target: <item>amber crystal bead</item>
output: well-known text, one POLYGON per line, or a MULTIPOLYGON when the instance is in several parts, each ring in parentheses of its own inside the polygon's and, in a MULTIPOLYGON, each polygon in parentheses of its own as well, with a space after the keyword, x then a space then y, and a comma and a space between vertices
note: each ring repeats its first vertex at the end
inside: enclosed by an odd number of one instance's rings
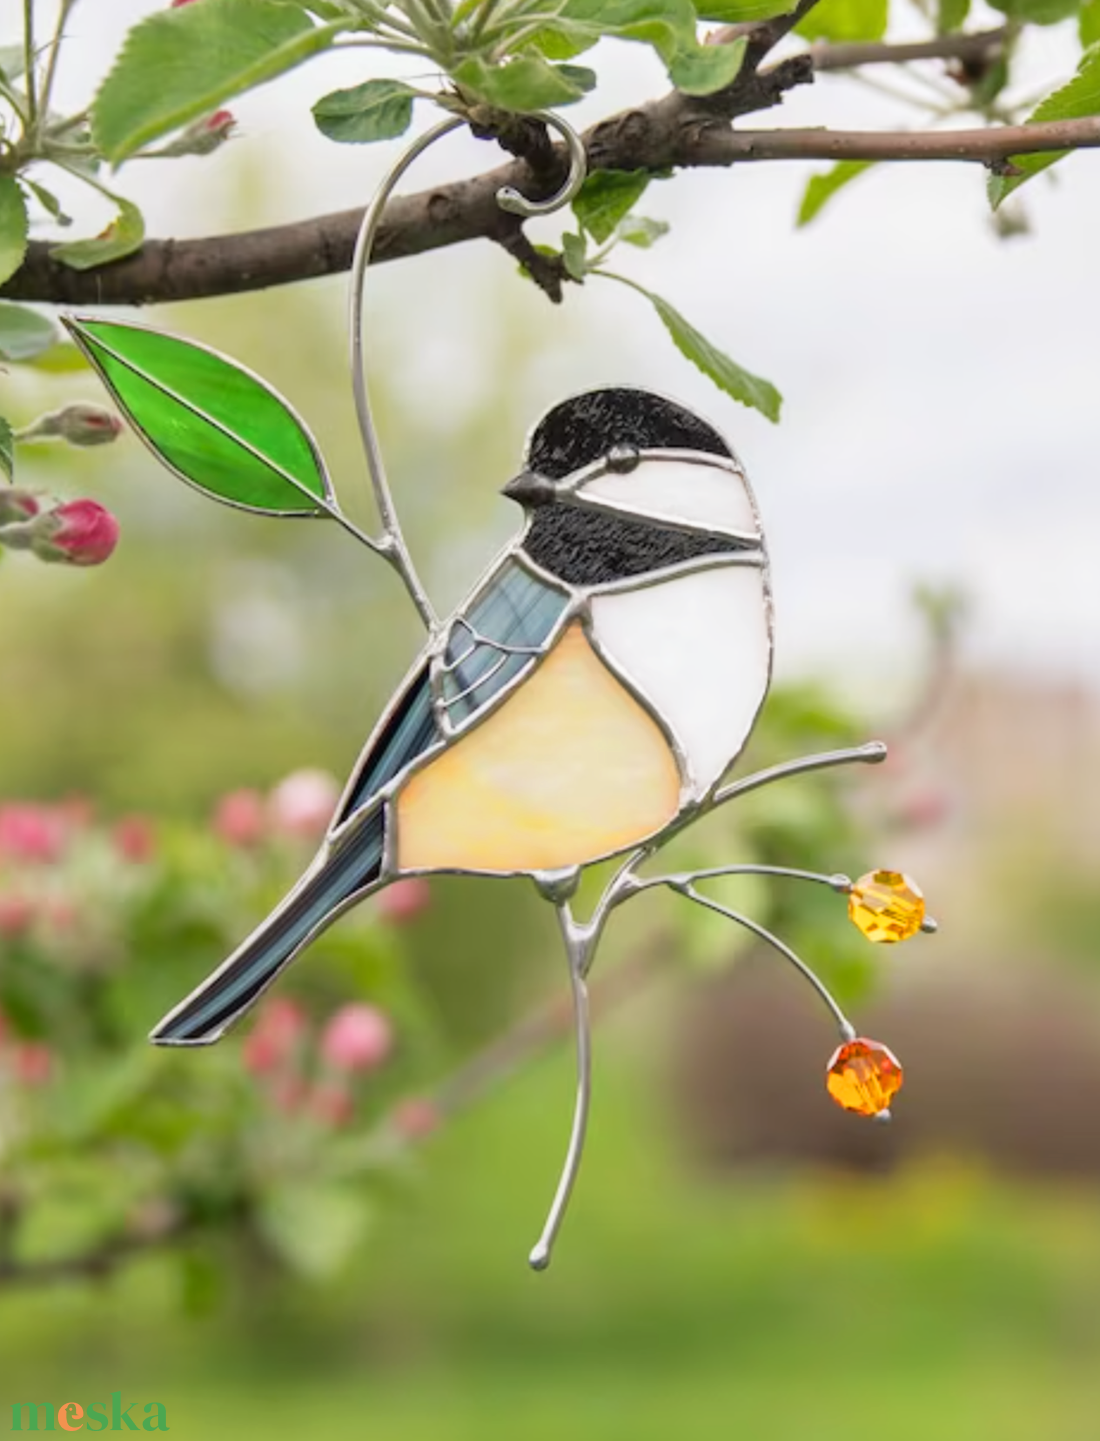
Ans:
POLYGON ((877 1116, 888 1111, 891 1101, 903 1085, 903 1070, 898 1060, 886 1046, 872 1040, 858 1037, 841 1045, 828 1063, 825 1083, 832 1099, 842 1108, 866 1116, 877 1116))
POLYGON ((922 892, 913 880, 901 872, 882 869, 866 874, 853 883, 849 895, 848 911, 851 921, 867 939, 875 943, 896 943, 910 938, 920 930, 925 917, 925 902, 922 892))

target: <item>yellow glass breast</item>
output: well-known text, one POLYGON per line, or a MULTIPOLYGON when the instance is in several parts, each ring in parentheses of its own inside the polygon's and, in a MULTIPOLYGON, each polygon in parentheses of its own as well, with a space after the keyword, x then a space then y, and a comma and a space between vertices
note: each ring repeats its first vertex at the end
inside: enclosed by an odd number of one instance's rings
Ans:
POLYGON ((485 872, 554 870, 582 863, 625 848, 654 833, 675 816, 679 807, 680 778, 674 754, 658 725, 592 651, 580 623, 573 623, 530 677, 491 715, 412 777, 397 799, 397 860, 402 869, 457 869, 485 872))

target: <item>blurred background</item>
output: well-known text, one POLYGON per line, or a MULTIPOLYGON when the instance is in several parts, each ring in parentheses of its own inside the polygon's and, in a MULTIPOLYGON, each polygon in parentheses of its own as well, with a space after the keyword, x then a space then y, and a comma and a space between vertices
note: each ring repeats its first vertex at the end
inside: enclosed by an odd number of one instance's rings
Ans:
MULTIPOLYGON (((442 881, 366 908, 330 933, 253 1025, 207 1055, 154 1054, 139 1038, 257 920, 308 860, 324 808, 420 641, 415 618, 392 578, 334 527, 263 520, 218 507, 173 481, 131 437, 98 451, 26 448, 22 484, 102 499, 120 517, 124 541, 107 567, 82 573, 9 554, 0 567, 0 1416, 13 1401, 159 1401, 179 1434, 248 1437, 302 1430, 446 1441, 578 1434, 611 1440, 743 1434, 833 1441, 867 1426, 898 1441, 1093 1441, 1100 1393, 1100 953, 1100 589, 1095 581, 1097 160, 1084 152, 1026 190, 1027 230, 1005 241, 989 224, 981 174, 963 166, 886 167, 860 178, 810 230, 792 227, 807 167, 755 165, 652 186, 642 209, 673 224, 669 238, 623 265, 785 394, 780 426, 732 405, 682 360, 626 290, 591 282, 556 310, 486 244, 378 269, 368 284, 373 387, 406 532, 441 607, 457 601, 516 522, 498 489, 514 472, 527 427, 561 394, 620 379, 683 397, 729 435, 752 475, 771 544, 777 616, 777 690, 740 769, 878 735, 894 743, 886 766, 767 791, 690 840, 691 860, 753 859, 855 874, 886 864, 916 876, 942 929, 905 947, 871 948, 847 922, 840 897, 743 884, 728 895, 793 942, 907 1070, 891 1128, 838 1112, 821 1084, 836 1032, 782 961, 662 894, 625 910, 599 958, 596 1102, 588 1158, 553 1267, 537 1277, 524 1265, 557 1177, 573 1093, 563 966, 544 910, 522 884, 442 881)), ((235 104, 241 139, 209 158, 128 166, 119 188, 141 200, 153 234, 196 235, 287 220, 362 201, 392 156, 324 142, 305 117, 315 96, 365 76, 348 58, 329 57, 235 104)), ((371 518, 346 379, 343 278, 162 310, 145 318, 223 349, 264 375, 307 417, 352 513, 371 518)), ((80 105, 145 3, 87 4, 77 10, 59 83, 63 104, 80 105)), ((901 107, 828 76, 790 97, 777 124, 905 124, 901 107)), ((0 376, 16 424, 73 398, 100 399, 90 374, 0 376)), ((606 112, 662 90, 649 56, 623 46, 597 55, 606 112)), ((488 148, 457 138, 425 159, 414 185, 486 166, 488 148)), ((1036 88, 1072 68, 1069 38, 1054 26, 1032 42, 1036 88)))

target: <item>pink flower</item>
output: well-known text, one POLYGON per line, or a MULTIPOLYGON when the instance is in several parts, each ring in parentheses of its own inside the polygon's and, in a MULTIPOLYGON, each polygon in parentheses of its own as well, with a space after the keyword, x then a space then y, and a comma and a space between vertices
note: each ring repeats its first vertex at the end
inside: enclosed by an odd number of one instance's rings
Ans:
POLYGON ((325 832, 339 798, 340 788, 334 777, 320 769, 303 769, 288 776, 273 789, 268 800, 268 810, 272 826, 276 831, 285 835, 314 840, 319 839, 325 832))
POLYGON ((337 1011, 326 1025, 320 1040, 320 1053, 325 1063, 335 1070, 350 1073, 362 1072, 375 1069, 383 1063, 392 1049, 393 1037, 391 1023, 382 1012, 367 1004, 349 1004, 337 1011))
POLYGON ((378 895, 376 903, 378 914, 388 922, 397 925, 406 923, 425 911, 430 904, 431 890, 429 882, 424 877, 411 877, 392 883, 378 895))
POLYGON ((441 1119, 438 1109, 431 1101, 425 1098, 411 1097, 401 1102, 394 1108, 390 1122, 400 1135, 409 1140, 421 1139, 436 1129, 441 1119))
POLYGON ((325 1124, 336 1127, 348 1124, 353 1118, 354 1105, 351 1093, 345 1082, 328 1081, 319 1083, 314 1089, 310 1098, 310 1110, 315 1119, 325 1124))
POLYGON ((79 499, 59 504, 38 521, 30 547, 40 559, 82 566, 103 564, 113 552, 119 539, 119 525, 114 516, 95 500, 79 499))
POLYGON ((35 915, 35 907, 27 897, 16 894, 0 894, 0 938, 14 938, 24 933, 32 925, 35 915))
POLYGON ((140 815, 131 815, 121 819, 113 828, 112 837, 115 850, 122 859, 137 864, 146 863, 153 858, 156 848, 156 839, 154 827, 147 817, 140 815))
POLYGON ((64 848, 66 826, 61 817, 46 807, 30 803, 13 803, 0 807, 0 855, 16 861, 51 863, 59 859, 64 848))
POLYGON ((53 1070, 53 1058, 49 1047, 40 1042, 24 1042, 15 1047, 12 1059, 13 1072, 18 1082, 24 1085, 33 1087, 46 1084, 51 1078, 53 1070))
POLYGON ((247 847, 255 845, 262 839, 266 829, 265 805, 262 796, 254 790, 243 789, 229 793, 218 802, 213 819, 213 829, 222 840, 232 846, 247 847))
POLYGON ((284 1067, 292 1058, 307 1027, 307 1018, 303 1009, 296 1001, 276 996, 264 1005, 253 1029, 244 1042, 243 1059, 246 1069, 257 1075, 266 1074, 284 1067))

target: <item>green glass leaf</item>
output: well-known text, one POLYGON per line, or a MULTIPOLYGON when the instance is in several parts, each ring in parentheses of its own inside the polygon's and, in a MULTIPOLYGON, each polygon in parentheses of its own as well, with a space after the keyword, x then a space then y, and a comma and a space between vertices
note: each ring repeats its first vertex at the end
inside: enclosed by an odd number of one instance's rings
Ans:
POLYGON ((616 232, 619 239, 638 248, 649 249, 661 238, 668 233, 670 226, 667 222, 636 215, 628 215, 619 224, 616 232))
POLYGON ((8 481, 13 480, 14 466, 14 443, 12 427, 5 417, 0 416, 0 475, 8 481))
POLYGON ((828 171, 812 176, 808 182, 799 208, 796 224, 800 227, 807 225, 816 217, 837 192, 874 164, 869 161, 842 161, 831 167, 828 171))
POLYGON ((823 39, 836 42, 881 39, 885 34, 888 22, 889 0, 821 0, 796 27, 797 33, 810 40, 823 39))
POLYGON ((87 270, 125 257, 140 249, 144 239, 145 229, 142 213, 133 203, 121 197, 115 197, 118 208, 118 215, 99 236, 64 243, 51 247, 51 257, 76 270, 87 270))
POLYGON ((619 223, 629 212, 645 192, 651 178, 646 170, 628 171, 596 170, 589 175, 572 203, 574 213, 579 223, 597 244, 602 244, 611 237, 619 223))
POLYGON ((501 65, 488 65, 479 56, 471 56, 454 70, 453 77, 460 85, 495 107, 521 113, 572 103, 583 96, 584 88, 563 72, 563 68, 552 65, 537 55, 525 54, 514 58, 501 65))
POLYGON ((0 285, 10 278, 21 266, 26 250, 28 234, 28 219, 24 194, 14 175, 0 173, 0 285))
POLYGON ((332 506, 332 490, 313 437, 283 398, 264 382, 225 357, 192 342, 132 324, 83 317, 64 321, 76 342, 103 378, 122 412, 154 452, 184 480, 220 500, 245 509, 290 516, 315 515, 332 506))
POLYGON ((12 362, 24 362, 32 360, 56 345, 58 334, 54 326, 48 318, 26 306, 0 300, 0 359, 12 362))
POLYGON ((116 165, 148 143, 216 109, 227 100, 257 86, 290 69, 331 44, 342 24, 315 26, 302 8, 272 0, 205 0, 152 14, 130 30, 121 52, 92 104, 93 130, 97 146, 116 165))
POLYGON ((1086 49, 1100 41, 1100 0, 1089 0, 1082 7, 1079 14, 1079 35, 1082 47, 1086 49))
MULTIPOLYGON (((1100 114, 1100 43, 1091 47, 1082 57, 1075 77, 1040 103, 1027 119, 1026 124, 1080 118, 1100 114)), ((1012 157, 1011 163, 1019 173, 1011 175, 989 175, 988 194, 993 209, 997 208, 1006 197, 1035 175, 1058 161, 1070 152, 1061 151, 1012 157)))
POLYGON ((332 92, 316 102, 312 109, 313 118, 319 130, 330 139, 342 143, 365 143, 397 137, 405 133, 411 122, 416 91, 400 81, 389 79, 376 79, 351 88, 332 92))

